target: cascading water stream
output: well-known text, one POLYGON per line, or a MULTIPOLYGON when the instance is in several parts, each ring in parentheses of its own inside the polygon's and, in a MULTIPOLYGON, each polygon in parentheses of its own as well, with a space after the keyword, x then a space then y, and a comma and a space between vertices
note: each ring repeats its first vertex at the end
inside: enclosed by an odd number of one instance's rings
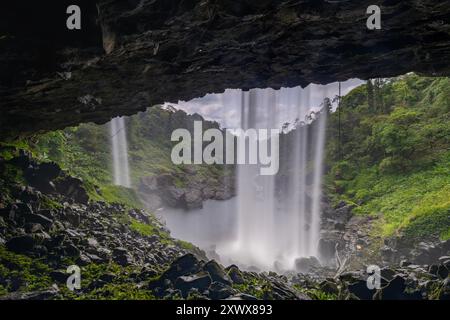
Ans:
POLYGON ((126 134, 126 125, 123 117, 117 117, 112 119, 110 123, 110 131, 112 151, 113 169, 114 184, 130 188, 131 184, 129 172, 128 151, 127 139, 126 134))
POLYGON ((296 121, 296 129, 291 133, 292 137, 284 154, 280 153, 280 161, 287 162, 288 173, 283 177, 259 175, 259 165, 242 164, 237 166, 237 237, 231 246, 223 252, 232 259, 248 266, 256 266, 263 269, 292 269, 295 265, 295 260, 301 257, 318 256, 318 243, 320 238, 321 208, 321 186, 326 124, 326 112, 322 112, 310 105, 310 95, 322 95, 326 98, 325 86, 311 86, 305 89, 299 88, 276 91, 269 89, 256 89, 241 93, 241 129, 268 129, 277 128, 279 123, 277 116, 288 105, 296 121), (307 120, 307 116, 314 111, 318 114, 314 126, 307 125, 313 120, 307 120), (283 184, 288 186, 283 189, 283 184), (279 191, 285 190, 283 194, 279 191))
MULTIPOLYGON (((231 200, 206 202, 204 209, 186 212, 167 209, 164 213, 173 236, 190 241, 209 252, 218 253, 223 264, 236 264, 243 268, 254 266, 263 270, 294 270, 298 258, 314 256, 319 258, 318 246, 320 239, 322 183, 327 114, 322 104, 325 98, 334 98, 338 93, 338 83, 321 86, 312 84, 305 88, 259 89, 244 91, 237 89, 228 89, 223 94, 209 95, 202 105, 201 98, 191 102, 180 102, 179 107, 193 113, 199 110, 212 111, 213 119, 221 119, 222 127, 248 129, 282 129, 285 133, 280 140, 280 172, 274 176, 261 176, 259 165, 240 164, 236 166, 236 182, 237 196, 231 200), (221 117, 218 110, 224 113, 221 117)), ((344 84, 344 94, 360 84, 360 80, 350 80, 344 84)))

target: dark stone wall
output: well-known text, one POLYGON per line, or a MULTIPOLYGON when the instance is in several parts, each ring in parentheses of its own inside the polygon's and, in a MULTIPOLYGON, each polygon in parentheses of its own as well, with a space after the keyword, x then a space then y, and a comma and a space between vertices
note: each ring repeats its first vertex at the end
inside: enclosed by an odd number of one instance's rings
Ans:
POLYGON ((445 0, 418 0, 414 1, 380 0, 342 1, 306 0, 300 1, 268 0, 128 0, 68 1, 80 5, 82 10, 82 31, 68 31, 65 27, 67 1, 43 1, 30 4, 19 1, 4 1, 0 8, 0 137, 9 138, 24 134, 57 129, 90 121, 102 123, 117 115, 130 115, 158 103, 186 100, 213 92, 222 92, 225 88, 288 87, 345 80, 352 77, 366 78, 394 76, 412 71, 427 75, 450 75, 450 3, 445 0), (370 31, 366 29, 366 8, 375 2, 382 7, 382 30, 370 31))

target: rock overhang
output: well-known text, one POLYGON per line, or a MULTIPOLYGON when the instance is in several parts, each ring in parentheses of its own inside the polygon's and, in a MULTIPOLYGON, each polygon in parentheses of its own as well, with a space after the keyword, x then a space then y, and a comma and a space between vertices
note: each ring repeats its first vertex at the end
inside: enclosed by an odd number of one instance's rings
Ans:
POLYGON ((410 1, 389 0, 377 1, 381 9, 382 30, 368 30, 366 8, 375 1, 275 0, 270 1, 196 0, 135 1, 99 0, 94 1, 62 1, 57 5, 48 2, 38 5, 15 4, 0 12, 1 28, 0 45, 4 48, 0 54, 0 96, 1 101, 0 136, 5 138, 62 128, 85 122, 105 123, 115 116, 134 114, 156 104, 186 100, 212 93, 219 93, 228 88, 273 88, 303 86, 313 83, 323 84, 355 78, 391 77, 413 71, 427 76, 450 75, 450 2, 426 0, 410 1), (78 3, 82 11, 82 31, 65 30, 65 6, 78 3))

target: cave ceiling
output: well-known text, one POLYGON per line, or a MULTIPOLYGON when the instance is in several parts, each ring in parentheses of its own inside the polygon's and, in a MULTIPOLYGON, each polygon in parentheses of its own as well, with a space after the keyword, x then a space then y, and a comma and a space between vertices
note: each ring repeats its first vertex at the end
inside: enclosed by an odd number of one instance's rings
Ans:
POLYGON ((355 78, 390 77, 412 72, 430 76, 450 75, 450 1, 429 0, 399 1, 392 0, 376 1, 336 1, 308 0, 299 1, 233 0, 143 0, 137 1, 107 0, 87 1, 36 1, 32 3, 3 1, 0 7, 0 137, 9 137, 64 128, 85 122, 105 123, 115 116, 134 114, 156 104, 186 100, 212 93, 221 93, 227 88, 273 88, 303 86, 313 83, 323 84, 355 78), (81 30, 67 30, 66 25, 66 7, 72 3, 81 6, 81 30), (366 25, 367 17, 366 8, 375 3, 381 8, 381 30, 369 30, 366 25))

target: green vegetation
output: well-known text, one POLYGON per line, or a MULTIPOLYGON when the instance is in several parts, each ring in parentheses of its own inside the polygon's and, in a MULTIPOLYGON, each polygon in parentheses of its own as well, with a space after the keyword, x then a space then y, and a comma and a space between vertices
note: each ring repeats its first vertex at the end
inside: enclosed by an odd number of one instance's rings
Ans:
MULTIPOLYGON (((129 207, 141 208, 143 206, 136 193, 131 189, 113 185, 110 148, 110 134, 108 125, 99 125, 88 123, 76 127, 44 134, 12 142, 0 144, 0 157, 6 160, 16 157, 21 149, 31 153, 33 157, 42 162, 51 161, 55 162, 64 170, 71 175, 82 179, 89 196, 92 200, 123 204, 129 207)), ((169 173, 173 176, 176 187, 183 187, 190 178, 200 179, 207 178, 217 181, 223 174, 223 166, 200 165, 195 167, 196 172, 195 176, 187 174, 188 167, 181 165, 174 165, 170 159, 172 145, 171 134, 174 129, 179 128, 193 129, 193 120, 204 120, 198 115, 187 115, 184 111, 167 110, 156 106, 136 115, 126 118, 128 144, 131 175, 133 185, 138 187, 140 178, 158 174, 169 173)), ((13 165, 5 169, 10 181, 19 182, 23 180, 19 172, 15 172, 13 165)), ((204 129, 219 126, 214 122, 204 122, 204 129)), ((0 183, 0 191, 6 192, 0 183)))
MULTIPOLYGON (((111 203, 120 203, 130 207, 143 207, 135 192, 131 189, 112 185, 112 180, 110 164, 109 138, 106 126, 102 126, 91 124, 83 124, 78 127, 48 133, 12 142, 0 143, 0 156, 7 161, 18 155, 20 150, 31 153, 34 158, 41 162, 54 161, 65 171, 72 176, 81 178, 91 200, 104 201, 111 203)), ((0 183, 0 189, 7 193, 7 187, 15 183, 25 183, 21 173, 16 166, 6 164, 6 173, 0 183)))
POLYGON ((131 174, 131 178, 134 185, 138 185, 140 178, 157 174, 170 173, 174 178, 175 186, 182 187, 187 184, 187 179, 198 179, 202 178, 215 179, 219 179, 223 174, 223 170, 224 166, 195 165, 196 172, 195 176, 187 174, 185 165, 176 165, 171 162, 171 152, 173 145, 177 143, 171 141, 171 134, 176 129, 183 128, 192 132, 194 120, 198 120, 203 121, 203 129, 205 130, 212 127, 219 128, 218 123, 207 121, 197 114, 189 115, 180 110, 167 110, 158 106, 154 106, 146 111, 127 118, 127 133, 131 174))
POLYGON ((153 236, 155 235, 159 237, 161 242, 170 245, 175 245, 175 244, 184 249, 191 252, 197 252, 198 250, 194 245, 189 242, 181 240, 174 239, 169 236, 171 235, 156 226, 156 222, 155 224, 148 224, 137 221, 136 219, 130 218, 130 228, 135 231, 144 236, 153 236))
POLYGON ((301 286, 297 284, 296 284, 292 287, 299 292, 305 294, 309 297, 314 300, 338 300, 338 295, 336 294, 325 292, 319 289, 315 288, 306 288, 301 286))
POLYGON ((135 230, 135 231, 144 236, 151 236, 156 235, 161 236, 164 238, 168 238, 168 234, 160 232, 160 230, 153 225, 147 224, 142 223, 134 219, 131 219, 131 223, 130 225, 131 229, 135 230))
POLYGON ((51 269, 45 264, 38 259, 34 259, 26 256, 13 253, 9 251, 4 247, 0 245, 0 295, 15 291, 31 291, 35 290, 46 289, 50 287, 52 282, 49 276, 51 269))
POLYGON ((343 199, 356 206, 354 213, 379 216, 375 233, 384 237, 396 235, 404 235, 410 239, 437 238, 448 238, 450 220, 450 78, 427 78, 410 74, 405 76, 385 81, 378 80, 373 84, 359 86, 343 98, 341 106, 341 159, 338 153, 339 148, 338 135, 338 117, 336 113, 331 115, 329 125, 329 142, 327 146, 327 159, 331 168, 327 177, 327 186, 335 202, 343 199))
MULTIPOLYGON (((122 267, 114 263, 107 264, 90 264, 81 268, 81 286, 82 290, 73 292, 67 289, 65 283, 59 284, 60 296, 61 299, 94 300, 144 300, 155 299, 154 295, 148 290, 139 287, 133 282, 131 278, 139 270, 132 269, 136 267, 122 267), (105 277, 110 280, 107 282, 102 282, 105 277)), ((49 289, 55 281, 50 276, 53 269, 39 260, 41 259, 32 258, 22 255, 13 253, 0 246, 0 296, 13 292, 28 292, 49 289)), ((74 262, 68 261, 67 266, 74 262)))
POLYGON ((82 292, 71 292, 64 285, 61 289, 63 299, 69 298, 79 300, 151 300, 156 298, 154 296, 150 291, 143 288, 138 288, 136 284, 129 278, 138 270, 134 270, 133 267, 128 267, 124 268, 114 263, 108 264, 90 264, 82 268, 81 273, 82 274, 81 283, 82 292), (107 283, 103 283, 103 278, 110 279, 107 283), (88 288, 84 290, 83 288, 88 288))
POLYGON ((271 287, 270 282, 262 280, 257 277, 247 276, 243 278, 246 281, 242 284, 233 284, 233 287, 243 293, 251 295, 259 299, 270 299, 271 287))

